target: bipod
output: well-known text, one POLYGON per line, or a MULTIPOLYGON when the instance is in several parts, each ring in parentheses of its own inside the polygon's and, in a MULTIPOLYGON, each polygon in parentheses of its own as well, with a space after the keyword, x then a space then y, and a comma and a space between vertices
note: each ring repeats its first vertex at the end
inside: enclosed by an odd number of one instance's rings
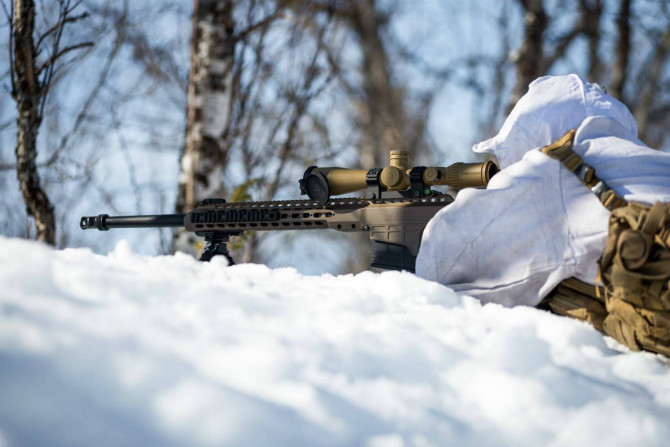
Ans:
POLYGON ((227 246, 230 236, 238 235, 240 232, 197 232, 196 234, 205 238, 205 246, 203 252, 199 258, 199 261, 208 262, 215 256, 225 256, 229 263, 229 265, 234 265, 235 263, 228 250, 227 246))

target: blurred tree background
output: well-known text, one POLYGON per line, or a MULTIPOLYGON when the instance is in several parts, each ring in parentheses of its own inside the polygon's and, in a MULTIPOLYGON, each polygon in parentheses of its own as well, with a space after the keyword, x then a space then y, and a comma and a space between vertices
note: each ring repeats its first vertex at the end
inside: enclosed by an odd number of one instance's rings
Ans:
MULTIPOLYGON (((388 150, 408 149, 415 164, 445 165, 458 161, 475 161, 471 145, 496 134, 506 115, 533 79, 546 74, 576 73, 603 86, 631 109, 637 120, 641 139, 654 148, 670 151, 670 7, 666 0, 478 0, 467 1, 335 0, 165 0, 145 2, 122 0, 2 0, 0 84, 0 235, 40 239, 60 247, 87 246, 104 253, 125 237, 138 252, 153 254, 198 250, 198 240, 169 230, 123 230, 102 234, 78 230, 79 216, 104 212, 111 214, 164 213, 187 210, 204 197, 266 200, 299 198, 297 180, 308 165, 336 165, 367 168, 387 165, 388 150), (34 26, 28 28, 32 10, 34 26)), ((235 244, 237 261, 296 266, 306 273, 359 271, 367 267, 369 243, 362 238, 328 232, 251 233, 235 244)))

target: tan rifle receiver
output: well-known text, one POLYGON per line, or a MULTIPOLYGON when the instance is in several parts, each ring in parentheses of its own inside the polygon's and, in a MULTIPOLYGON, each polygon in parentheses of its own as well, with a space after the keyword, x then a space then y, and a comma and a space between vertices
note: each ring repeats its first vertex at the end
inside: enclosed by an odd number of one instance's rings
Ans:
POLYGON ((215 255, 223 255, 233 264, 226 245, 230 236, 238 235, 245 231, 268 231, 329 229, 345 232, 367 232, 373 242, 373 258, 371 266, 377 268, 413 271, 423 231, 429 220, 441 209, 453 201, 452 196, 430 189, 435 185, 445 185, 458 189, 466 187, 485 187, 490 179, 497 171, 497 166, 492 162, 464 164, 459 163, 446 167, 421 167, 409 168, 406 153, 393 150, 390 165, 382 169, 356 170, 341 168, 308 168, 300 181, 301 193, 310 196, 309 200, 254 202, 227 202, 223 199, 204 199, 193 211, 183 214, 111 217, 105 214, 81 218, 80 228, 105 231, 114 228, 164 227, 182 227, 205 238, 206 246, 199 260, 208 261, 215 255), (353 192, 366 189, 365 198, 332 198, 332 196, 353 192))

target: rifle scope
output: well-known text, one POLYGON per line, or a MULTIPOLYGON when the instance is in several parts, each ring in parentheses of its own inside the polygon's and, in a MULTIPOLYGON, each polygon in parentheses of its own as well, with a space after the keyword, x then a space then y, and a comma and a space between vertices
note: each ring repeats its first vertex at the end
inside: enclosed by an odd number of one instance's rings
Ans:
MULTIPOLYGON (((353 192, 364 189, 373 181, 377 182, 388 191, 400 191, 407 190, 412 184, 410 176, 414 170, 409 167, 407 152, 403 151, 390 151, 390 165, 382 169, 374 169, 369 171, 334 167, 319 168, 315 166, 308 168, 305 172, 301 181, 301 188, 311 199, 323 202, 329 197, 353 192)), ((448 186, 458 190, 469 187, 480 188, 485 188, 490 180, 498 171, 497 165, 491 161, 480 163, 456 163, 446 167, 419 167, 420 179, 423 186, 448 186)))

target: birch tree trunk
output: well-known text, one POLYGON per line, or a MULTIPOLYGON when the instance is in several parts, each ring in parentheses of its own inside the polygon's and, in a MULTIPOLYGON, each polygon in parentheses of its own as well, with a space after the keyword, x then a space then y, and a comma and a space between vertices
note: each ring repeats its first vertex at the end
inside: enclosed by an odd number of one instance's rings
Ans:
MULTIPOLYGON (((224 197, 226 193, 223 175, 229 152, 228 132, 232 103, 232 90, 235 44, 233 10, 233 0, 195 0, 193 18, 190 70, 187 97, 187 122, 185 144, 181 159, 181 169, 176 209, 181 214, 195 207, 200 200, 209 197, 224 197)), ((193 240, 182 230, 176 235, 175 248, 180 251, 193 252, 193 240)))
POLYGON ((38 76, 36 64, 37 54, 33 35, 35 27, 35 5, 33 0, 15 0, 13 48, 13 71, 14 87, 12 95, 16 102, 18 114, 17 121, 17 138, 15 151, 17 159, 17 176, 28 214, 35 219, 37 240, 55 245, 55 223, 53 207, 41 185, 36 163, 37 153, 36 143, 41 120, 40 104, 43 93, 43 88, 38 76))

